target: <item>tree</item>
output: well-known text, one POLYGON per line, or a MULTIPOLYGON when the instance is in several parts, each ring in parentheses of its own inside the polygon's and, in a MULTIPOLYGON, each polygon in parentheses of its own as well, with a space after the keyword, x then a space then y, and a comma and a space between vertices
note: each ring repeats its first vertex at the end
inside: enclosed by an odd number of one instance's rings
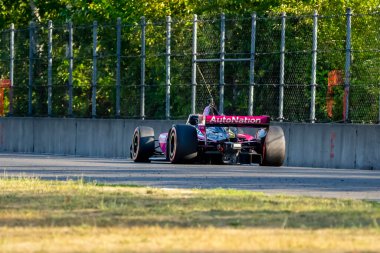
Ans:
MULTIPOLYGON (((147 1, 115 0, 76 1, 62 0, 58 1, 36 0, 3 0, 0 4, 0 26, 4 31, 13 22, 17 28, 26 28, 32 19, 37 23, 39 39, 36 57, 39 61, 39 67, 35 67, 35 75, 42 86, 46 85, 46 25, 49 19, 54 21, 54 86, 54 111, 57 116, 66 114, 67 102, 68 63, 67 56, 67 32, 66 23, 71 20, 74 25, 74 110, 77 116, 89 117, 91 109, 92 21, 97 20, 99 25, 98 36, 98 110, 99 116, 112 117, 115 113, 115 73, 116 49, 115 32, 116 18, 121 17, 123 24, 122 35, 122 97, 123 101, 122 112, 123 117, 136 117, 139 113, 140 55, 140 17, 145 16, 148 21, 147 32, 147 42, 148 57, 146 61, 147 106, 146 110, 148 117, 157 118, 164 116, 164 49, 165 37, 164 24, 165 16, 170 15, 174 18, 173 30, 172 85, 172 114, 176 117, 184 117, 189 111, 189 92, 191 57, 191 18, 193 13, 199 14, 201 19, 216 19, 214 23, 201 22, 198 26, 206 32, 199 34, 199 42, 203 44, 205 50, 219 47, 218 20, 222 12, 226 14, 228 21, 226 48, 228 52, 249 53, 250 31, 250 15, 255 11, 260 18, 257 26, 258 32, 257 52, 263 54, 257 56, 255 78, 257 83, 274 85, 278 84, 279 49, 280 13, 287 12, 286 63, 286 83, 291 84, 286 90, 287 103, 285 109, 289 120, 300 120, 308 118, 309 85, 312 15, 314 8, 322 16, 319 21, 318 47, 321 51, 318 55, 318 74, 317 114, 319 120, 328 120, 325 108, 327 73, 334 69, 344 69, 345 25, 345 9, 350 6, 355 13, 377 12, 380 8, 378 0, 361 1, 357 0, 317 0, 307 1, 285 0, 209 0, 174 0, 170 1, 152 0, 147 1), (235 18, 247 19, 243 22, 233 22, 235 18), (301 18, 291 18, 300 14, 301 18)), ((367 50, 369 46, 378 44, 378 16, 353 17, 353 29, 360 30, 362 36, 353 35, 352 43, 353 51, 352 82, 353 86, 351 104, 353 117, 367 121, 377 117, 371 110, 356 110, 362 107, 370 108, 371 102, 363 103, 360 98, 366 96, 377 97, 378 91, 379 57, 367 50)), ((247 65, 230 64, 226 71, 226 80, 228 84, 226 96, 226 111, 245 112, 247 104, 247 65)), ((275 101, 278 97, 275 86, 260 86, 256 88, 255 112, 267 113, 276 116, 277 108, 275 101)), ((18 72, 26 77, 28 70, 28 30, 18 37, 16 58, 23 62, 17 66, 18 72)), ((46 99, 45 90, 35 90, 34 102, 40 109, 39 114, 46 114, 46 99)), ((20 91, 16 97, 20 112, 25 110, 25 88, 28 80, 24 78, 19 80, 20 91)), ((342 93, 342 88, 336 92, 336 101, 340 101, 342 93)), ((218 73, 218 64, 214 64, 210 73, 218 73)), ((338 111, 332 120, 338 120, 342 112, 338 111)), ((217 84, 215 77, 209 77, 214 79, 212 84, 217 84)), ((1 53, 5 59, 6 50, 1 53)))

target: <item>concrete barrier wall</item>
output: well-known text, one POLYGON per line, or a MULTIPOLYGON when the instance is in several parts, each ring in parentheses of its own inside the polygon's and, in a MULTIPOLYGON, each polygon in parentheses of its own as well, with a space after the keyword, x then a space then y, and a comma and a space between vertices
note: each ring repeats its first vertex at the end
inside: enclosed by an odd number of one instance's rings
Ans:
POLYGON ((357 148, 356 144, 357 138, 357 129, 363 126, 353 125, 342 125, 320 124, 287 124, 282 127, 289 129, 286 135, 288 144, 287 151, 287 164, 294 166, 317 167, 340 168, 357 168, 356 163, 356 158, 357 148))
POLYGON ((30 153, 34 152, 34 123, 32 119, 28 118, 0 118, 0 151, 30 153))
MULTIPOLYGON (((156 139, 161 132, 167 132, 172 124, 184 123, 184 121, 112 119, 82 119, 28 118, 0 118, 0 152, 12 152, 46 154, 78 155, 80 156, 128 158, 132 135, 136 126, 143 125, 154 127, 156 139)), ((281 126, 285 132, 287 153, 285 165, 293 166, 370 169, 380 169, 380 125, 326 124, 274 123, 281 126)))

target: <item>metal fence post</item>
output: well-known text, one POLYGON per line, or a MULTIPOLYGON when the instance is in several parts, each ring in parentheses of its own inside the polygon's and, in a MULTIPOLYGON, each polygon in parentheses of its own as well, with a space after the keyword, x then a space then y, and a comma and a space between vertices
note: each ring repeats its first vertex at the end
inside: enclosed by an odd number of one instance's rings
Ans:
POLYGON ((223 12, 221 15, 221 25, 220 44, 220 76, 219 81, 220 79, 219 86, 219 111, 222 115, 224 112, 224 88, 225 82, 224 84, 225 64, 225 15, 223 12))
POLYGON ((285 40, 286 20, 286 14, 287 13, 283 12, 281 18, 281 39, 280 58, 280 77, 279 96, 279 121, 282 122, 284 118, 283 114, 284 102, 284 77, 285 71, 284 73, 285 61, 285 40))
POLYGON ((352 15, 351 8, 347 8, 346 16, 347 20, 346 27, 346 50, 345 71, 344 92, 344 122, 348 122, 349 118, 349 104, 350 82, 351 54, 351 17, 352 15))
POLYGON ((170 97, 171 79, 171 52, 171 17, 167 15, 166 20, 166 119, 170 119, 170 97))
POLYGON ((313 38, 312 47, 312 64, 311 85, 311 106, 310 117, 311 123, 315 123, 316 118, 315 113, 316 88, 317 84, 316 83, 316 75, 317 55, 317 44, 318 18, 318 14, 316 10, 314 11, 313 20, 313 25, 312 40, 313 38))
POLYGON ((249 98, 248 115, 253 115, 253 109, 254 89, 254 73, 255 55, 255 51, 256 31, 256 20, 257 16, 255 12, 252 15, 251 31, 251 35, 250 64, 250 79, 249 94, 249 98))
POLYGON ((73 115, 73 26, 71 20, 68 24, 68 30, 69 34, 68 43, 68 53, 69 63, 69 67, 68 72, 69 70, 68 89, 68 94, 69 98, 68 107, 68 115, 71 116, 73 115))
POLYGON ((52 45, 52 39, 53 25, 51 20, 49 20, 48 23, 48 116, 51 117, 52 115, 52 45))
POLYGON ((92 82, 92 118, 95 118, 96 116, 96 102, 97 82, 97 21, 94 21, 93 24, 93 63, 92 82))
POLYGON ((14 36, 15 32, 14 28, 14 24, 12 23, 10 27, 10 81, 11 83, 10 92, 9 111, 9 115, 12 116, 13 114, 13 97, 14 79, 14 36))
POLYGON ((120 78, 121 58, 121 17, 117 18, 117 38, 116 36, 117 41, 116 56, 117 56, 116 73, 116 118, 119 118, 120 116, 120 85, 121 81, 120 78))
POLYGON ((146 25, 145 16, 141 17, 141 85, 140 104, 140 115, 141 119, 145 120, 145 70, 146 50, 146 25))
POLYGON ((28 115, 31 116, 32 114, 32 96, 33 78, 33 67, 34 63, 35 45, 35 26, 34 22, 30 22, 29 31, 29 72, 28 91, 28 115))
POLYGON ((192 44, 192 88, 191 107, 191 113, 194 114, 195 114, 196 110, 196 90, 197 80, 196 82, 197 73, 196 75, 197 65, 196 61, 197 59, 197 15, 194 15, 193 21, 193 25, 192 44))

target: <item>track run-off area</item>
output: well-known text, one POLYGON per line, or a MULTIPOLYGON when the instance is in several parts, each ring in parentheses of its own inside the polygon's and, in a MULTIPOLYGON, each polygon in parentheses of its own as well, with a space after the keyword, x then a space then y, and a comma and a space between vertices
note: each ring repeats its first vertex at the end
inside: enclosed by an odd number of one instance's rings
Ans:
POLYGON ((225 188, 258 191, 269 194, 296 195, 320 197, 345 198, 362 199, 380 201, 380 170, 331 169, 327 168, 281 167, 263 167, 256 165, 214 165, 194 164, 190 165, 172 164, 166 162, 154 161, 150 163, 135 163, 128 159, 91 158, 85 157, 38 155, 6 153, 0 153, 0 163, 1 177, 36 177, 49 180, 83 179, 87 181, 95 181, 101 183, 114 184, 137 185, 159 188, 199 188, 203 189, 218 188, 225 188))

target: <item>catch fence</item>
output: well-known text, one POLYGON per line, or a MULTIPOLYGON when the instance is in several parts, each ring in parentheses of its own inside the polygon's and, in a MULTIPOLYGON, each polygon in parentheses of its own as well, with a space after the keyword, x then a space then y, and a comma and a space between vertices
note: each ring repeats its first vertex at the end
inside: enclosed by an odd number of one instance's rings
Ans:
POLYGON ((345 14, 328 16, 318 15, 288 16, 284 13, 279 16, 266 16, 230 17, 223 14, 215 19, 195 16, 191 19, 178 20, 168 17, 160 22, 151 22, 144 18, 133 24, 125 24, 119 19, 113 24, 98 24, 95 20, 92 24, 80 25, 71 23, 58 25, 50 21, 46 24, 31 23, 28 28, 15 29, 14 25, 0 32, 0 74, 2 80, 10 80, 11 88, 0 88, 5 94, 0 103, 5 103, 4 116, 34 116, 112 118, 169 119, 186 118, 189 113, 201 113, 208 102, 209 97, 213 97, 221 112, 225 114, 270 115, 273 120, 296 122, 346 122, 379 123, 380 114, 380 13, 354 14, 349 8, 345 14))

